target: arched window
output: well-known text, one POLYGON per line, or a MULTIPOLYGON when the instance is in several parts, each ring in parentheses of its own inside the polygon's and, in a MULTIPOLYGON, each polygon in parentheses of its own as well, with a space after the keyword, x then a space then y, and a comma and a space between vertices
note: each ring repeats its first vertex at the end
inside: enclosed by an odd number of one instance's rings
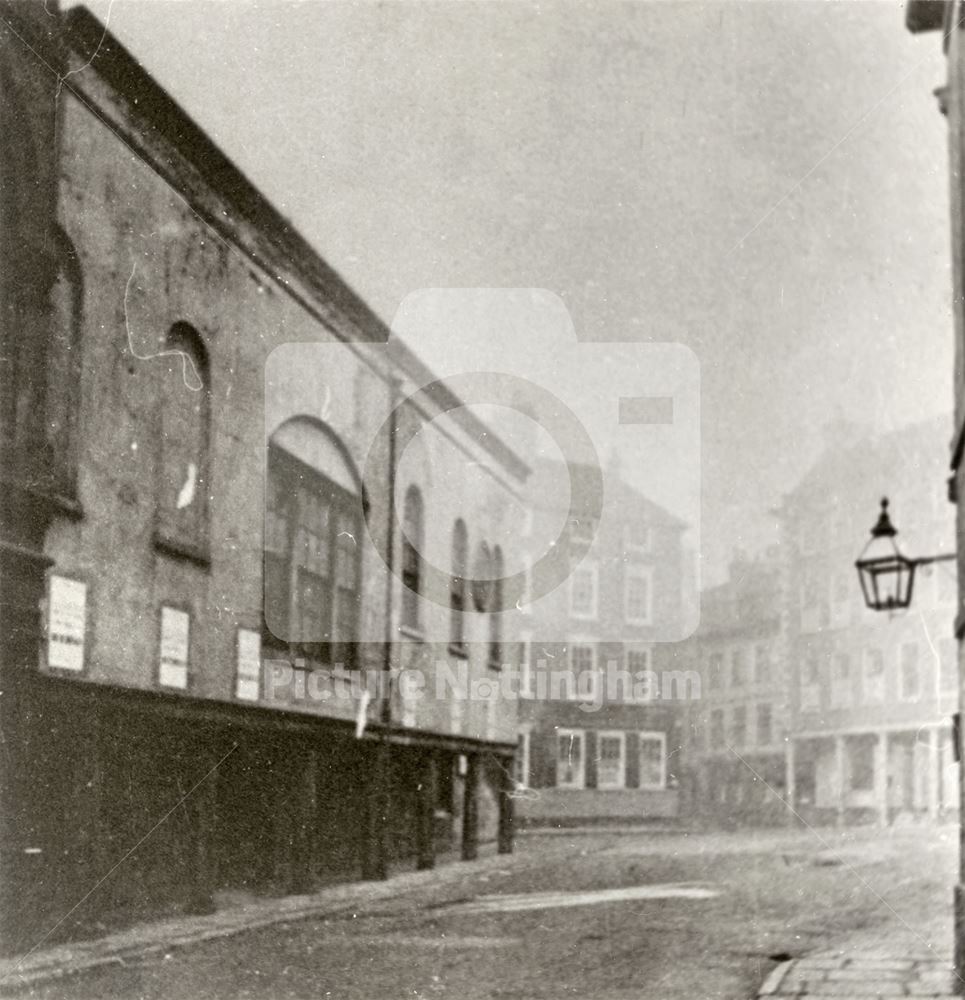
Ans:
POLYGON ((49 466, 55 489, 69 496, 74 494, 77 457, 76 452, 76 429, 80 397, 81 353, 80 322, 83 296, 81 274, 75 249, 63 232, 56 228, 51 232, 56 260, 54 276, 49 292, 50 335, 48 355, 45 417, 45 435, 49 458, 49 466))
POLYGON ((465 653, 464 630, 464 614, 466 607, 468 544, 468 534, 465 522, 459 518, 454 524, 452 544, 452 574, 450 580, 450 647, 452 651, 461 654, 465 653))
POLYGON ((494 550, 492 562, 493 568, 493 577, 490 588, 489 615, 489 627, 490 635, 488 659, 490 668, 495 669, 501 669, 502 661, 501 615, 502 593, 503 557, 500 547, 496 546, 494 550))
POLYGON ((162 541, 203 551, 207 543, 208 447, 210 392, 208 359, 201 338, 193 328, 184 323, 177 323, 168 332, 159 363, 163 364, 163 393, 161 403, 161 454, 159 510, 159 533, 162 541))
POLYGON ((410 486, 405 495, 403 518, 402 557, 402 625, 412 629, 419 629, 421 625, 421 613, 419 597, 422 580, 421 554, 424 543, 424 518, 423 503, 420 491, 414 486, 410 486))
POLYGON ((360 557, 363 526, 363 505, 357 475, 338 441, 324 428, 309 419, 295 418, 275 433, 269 446, 265 535, 265 643, 290 647, 295 654, 310 661, 350 669, 356 665, 357 628, 360 599, 360 557))

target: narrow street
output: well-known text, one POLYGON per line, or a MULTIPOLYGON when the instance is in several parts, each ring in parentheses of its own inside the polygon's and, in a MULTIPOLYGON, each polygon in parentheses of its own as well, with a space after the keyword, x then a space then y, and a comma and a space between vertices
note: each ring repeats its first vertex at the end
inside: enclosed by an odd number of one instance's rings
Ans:
POLYGON ((830 950, 860 950, 886 955, 947 955, 951 948, 951 885, 954 880, 956 829, 950 826, 930 830, 911 826, 888 830, 753 831, 730 833, 589 832, 523 835, 513 857, 490 854, 472 864, 448 863, 416 885, 400 878, 398 895, 366 902, 367 886, 360 884, 357 906, 334 906, 325 917, 285 924, 151 956, 142 961, 36 986, 17 995, 40 1000, 67 998, 159 998, 329 997, 347 1000, 444 997, 515 1000, 572 996, 606 1000, 698 1000, 752 998, 780 956, 802 956, 830 950))

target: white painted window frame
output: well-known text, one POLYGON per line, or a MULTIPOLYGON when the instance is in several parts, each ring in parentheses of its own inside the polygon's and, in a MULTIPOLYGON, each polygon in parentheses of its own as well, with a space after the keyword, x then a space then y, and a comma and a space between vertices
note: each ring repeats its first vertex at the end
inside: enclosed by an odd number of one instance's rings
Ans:
POLYGON ((599 730, 596 735, 597 739, 597 788, 601 790, 617 790, 626 788, 626 773, 627 769, 626 748, 626 733, 619 730, 599 730), (599 765, 602 761, 602 739, 618 739, 620 744, 619 773, 619 781, 604 784, 600 779, 600 770, 599 765))
POLYGON ((638 773, 640 777, 640 790, 654 791, 666 789, 667 783, 667 738, 666 733, 659 731, 639 731, 638 736, 638 773), (642 759, 642 747, 645 742, 657 742, 658 740, 661 746, 661 773, 659 785, 643 784, 642 759))
POLYGON ((599 653, 597 641, 586 638, 574 638, 567 643, 567 662, 573 686, 568 686, 566 693, 566 700, 578 702, 595 701, 598 695, 600 682, 599 653), (590 693, 586 694, 580 692, 575 670, 574 659, 574 652, 577 647, 590 649, 592 656, 592 666, 591 670, 592 682, 590 693))
POLYGON ((568 591, 568 605, 570 617, 577 620, 586 621, 594 621, 598 618, 599 602, 599 567, 595 562, 584 560, 571 570, 568 591), (589 573, 592 583, 592 599, 590 611, 581 611, 574 608, 574 587, 578 573, 589 573))
POLYGON ((582 729, 561 728, 556 731, 556 741, 554 747, 554 766, 556 770, 556 787, 565 790, 580 790, 586 788, 586 762, 587 750, 586 731, 582 729), (579 772, 577 781, 570 783, 560 781, 560 743, 566 737, 572 738, 577 736, 580 738, 581 751, 579 772))

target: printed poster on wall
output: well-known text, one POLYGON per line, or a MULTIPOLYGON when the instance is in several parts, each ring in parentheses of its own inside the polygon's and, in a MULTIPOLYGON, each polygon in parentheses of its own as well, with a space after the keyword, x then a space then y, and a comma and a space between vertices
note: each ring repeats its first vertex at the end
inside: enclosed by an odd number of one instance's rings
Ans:
POLYGON ((255 630, 240 628, 237 634, 237 663, 236 696, 239 700, 257 701, 260 693, 261 649, 261 637, 255 630))
POLYGON ((86 602, 87 584, 81 581, 60 576, 52 575, 49 582, 48 618, 47 625, 47 663, 49 667, 73 671, 83 671, 84 665, 86 622, 86 602))
POLYGON ((187 612, 164 606, 161 611, 160 663, 159 682, 163 686, 185 689, 187 685, 190 617, 187 612))

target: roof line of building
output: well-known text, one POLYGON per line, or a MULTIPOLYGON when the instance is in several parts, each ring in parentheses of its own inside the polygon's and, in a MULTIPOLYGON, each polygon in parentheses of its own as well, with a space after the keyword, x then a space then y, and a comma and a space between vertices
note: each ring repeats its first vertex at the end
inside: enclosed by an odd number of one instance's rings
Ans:
MULTIPOLYGON (((358 330, 358 342, 388 343, 392 330, 300 233, 183 108, 89 9, 80 5, 64 14, 63 43, 84 60, 84 70, 90 69, 127 100, 131 116, 141 119, 194 168, 204 185, 226 201, 238 218, 264 236, 274 257, 271 263, 292 273, 318 301, 332 307, 358 330)), ((462 400, 434 375, 430 367, 404 342, 392 336, 392 358, 420 387, 433 382, 429 396, 443 410, 461 410, 459 417, 475 431, 481 445, 522 480, 530 473, 530 467, 492 428, 466 408, 462 400)), ((332 330, 338 336, 346 337, 344 331, 332 330)), ((232 238, 243 243, 236 231, 232 238)))

